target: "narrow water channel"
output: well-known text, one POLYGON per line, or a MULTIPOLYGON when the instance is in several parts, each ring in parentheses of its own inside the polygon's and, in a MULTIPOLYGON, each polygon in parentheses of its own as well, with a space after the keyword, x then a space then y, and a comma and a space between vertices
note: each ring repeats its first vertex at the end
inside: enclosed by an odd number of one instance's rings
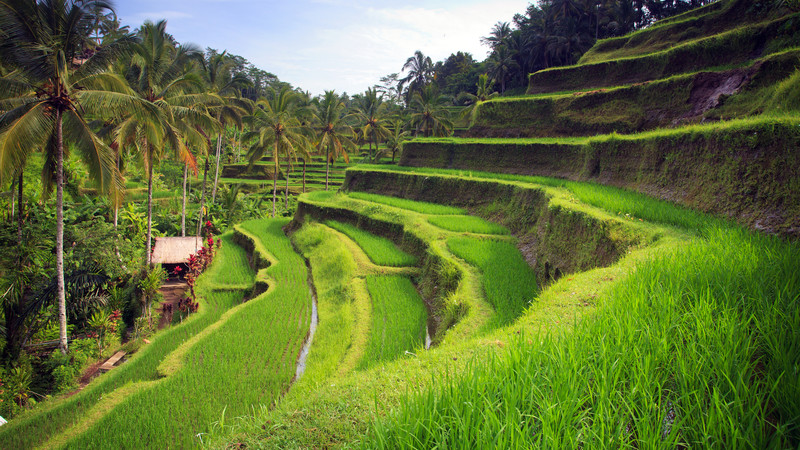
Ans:
POLYGON ((299 380, 305 370, 306 362, 317 326, 318 322, 317 301, 311 278, 311 270, 309 266, 309 275, 308 279, 309 289, 312 301, 312 313, 308 337, 300 353, 297 364, 296 373, 294 381, 299 380))

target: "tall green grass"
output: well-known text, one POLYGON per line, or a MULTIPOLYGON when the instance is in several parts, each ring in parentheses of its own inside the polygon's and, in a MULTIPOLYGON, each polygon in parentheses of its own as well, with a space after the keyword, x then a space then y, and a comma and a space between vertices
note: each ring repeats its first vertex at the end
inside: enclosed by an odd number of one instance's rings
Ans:
POLYGON ((530 341, 523 336, 503 354, 475 360, 465 375, 442 380, 425 393, 409 395, 399 413, 375 423, 365 448, 433 448, 458 447, 466 443, 475 448, 795 448, 800 442, 800 306, 800 245, 736 230, 714 228, 707 239, 680 247, 638 266, 636 271, 618 283, 601 302, 606 306, 562 336, 530 341))
MULTIPOLYGON (((451 215, 466 214, 465 210, 456 207, 432 203, 415 201, 397 197, 393 197, 359 192, 351 192, 348 194, 351 198, 383 204, 424 214, 441 215, 451 215)), ((378 167, 386 167, 384 166, 375 166, 378 167)))
MULTIPOLYGON (((231 310, 210 333, 200 336, 198 342, 190 342, 185 355, 173 362, 176 372, 156 384, 135 392, 106 414, 84 433, 68 443, 67 448, 123 448, 127 446, 158 448, 185 448, 198 446, 203 433, 207 432, 211 423, 227 415, 236 416, 249 412, 252 405, 274 403, 289 386, 295 374, 296 361, 309 327, 311 305, 305 264, 292 248, 282 229, 288 220, 248 221, 240 226, 258 239, 278 262, 266 269, 272 287, 269 291, 231 310)), ((218 277, 226 277, 224 271, 218 277)))
POLYGON ((306 223, 292 236, 292 240, 303 255, 310 262, 317 298, 318 315, 321 319, 318 323, 311 349, 307 359, 306 370, 301 379, 302 384, 313 386, 340 370, 345 356, 358 338, 356 320, 359 316, 358 306, 363 302, 368 305, 368 299, 359 299, 352 282, 356 275, 357 268, 355 261, 345 245, 335 236, 333 231, 326 227, 315 223, 306 223))
POLYGON ((447 240, 447 247, 456 256, 479 268, 483 275, 483 285, 487 300, 494 306, 499 324, 506 324, 511 322, 522 314, 524 310, 536 296, 538 292, 535 275, 518 250, 513 244, 507 242, 466 237, 454 237, 447 240))
POLYGON ((479 217, 462 215, 450 215, 446 216, 433 216, 428 219, 428 223, 443 229, 456 232, 465 232, 485 234, 491 234, 506 235, 511 234, 509 230, 502 226, 488 221, 479 217))
MULTIPOLYGON (((463 177, 467 179, 494 180, 528 183, 566 189, 582 202, 618 215, 674 226, 688 230, 702 230, 712 226, 720 226, 723 221, 706 214, 666 201, 653 198, 641 193, 615 187, 586 182, 579 182, 549 177, 519 175, 500 173, 441 169, 397 166, 388 170, 401 172, 463 177)), ((364 166, 366 167, 350 170, 387 170, 385 167, 375 166, 364 166)), ((356 193, 349 193, 350 197, 356 193)))
MULTIPOLYGON (((228 309, 241 302, 243 296, 243 292, 230 292, 210 295, 212 281, 208 275, 204 274, 198 280, 197 288, 201 298, 199 311, 180 324, 160 332, 151 338, 152 343, 143 346, 123 364, 92 382, 82 391, 70 397, 62 399, 54 399, 38 408, 20 417, 16 418, 0 429, 0 448, 31 448, 41 445, 49 438, 63 431, 84 415, 105 396, 130 383, 153 380, 159 378, 158 366, 166 356, 177 348, 184 342, 218 320, 228 309)), ((237 269, 232 269, 231 273, 238 279, 252 279, 254 272, 248 268, 245 251, 232 242, 231 235, 228 233, 221 236, 223 245, 209 271, 212 271, 225 262, 242 270, 241 274, 237 269)))
POLYGON ((325 221, 326 225, 343 233, 355 241, 364 251, 372 262, 378 265, 396 267, 413 266, 417 264, 417 258, 399 249, 393 242, 388 239, 374 235, 349 224, 335 221, 325 221))
POLYGON ((413 351, 425 345, 426 310, 423 302, 416 289, 408 277, 397 275, 375 276, 366 276, 366 285, 373 303, 372 319, 366 352, 358 367, 367 368, 379 362, 395 359, 408 351, 413 351))

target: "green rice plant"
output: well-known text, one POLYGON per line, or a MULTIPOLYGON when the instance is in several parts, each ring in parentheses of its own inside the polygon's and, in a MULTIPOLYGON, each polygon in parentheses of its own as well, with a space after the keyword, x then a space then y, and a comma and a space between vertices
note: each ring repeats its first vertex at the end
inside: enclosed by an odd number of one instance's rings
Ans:
POLYGON ((797 393, 800 388, 800 339, 800 245, 735 229, 710 229, 707 239, 673 249, 641 265, 599 299, 606 306, 576 325, 571 333, 531 340, 531 336, 519 336, 504 353, 477 356, 463 375, 442 378, 426 391, 408 396, 399 412, 374 424, 364 448, 431 448, 456 447, 466 442, 475 447, 530 448, 665 448, 688 447, 752 448, 795 448, 800 441, 800 404, 797 393))
POLYGON ((447 216, 443 215, 441 216, 433 216, 428 219, 428 222, 437 227, 456 232, 464 232, 486 234, 491 234, 506 235, 510 234, 508 229, 500 225, 496 224, 475 216, 459 215, 447 216))
POLYGON ((369 298, 360 298, 358 290, 354 288, 353 281, 356 276, 356 264, 347 248, 331 229, 316 223, 307 223, 292 235, 292 240, 302 254, 309 262, 312 272, 317 299, 318 315, 323 319, 318 323, 311 349, 306 362, 306 370, 299 382, 306 386, 314 386, 336 373, 347 373, 349 369, 344 367, 346 356, 358 346, 356 341, 366 339, 366 335, 359 335, 359 325, 366 325, 369 312, 369 298))
POLYGON ((454 237, 447 240, 447 247, 456 256, 477 267, 483 273, 483 285, 487 300, 494 306, 497 316, 497 320, 500 325, 508 324, 521 315, 524 310, 533 300, 538 292, 535 275, 518 250, 514 245, 508 242, 466 237, 454 237))
POLYGON ((379 362, 391 360, 401 356, 406 352, 421 348, 425 342, 427 314, 424 303, 408 277, 397 275, 377 276, 366 276, 366 285, 373 304, 372 320, 365 354, 359 365, 360 369, 369 367, 379 362))
MULTIPOLYGON (((236 416, 247 413, 253 404, 269 404, 277 400, 288 388, 295 374, 296 360, 309 328, 311 304, 306 267, 303 261, 294 251, 282 228, 289 220, 248 221, 240 226, 260 241, 276 262, 265 270, 271 289, 259 296, 230 310, 213 326, 190 339, 162 363, 160 370, 167 376, 127 395, 118 405, 87 426, 85 431, 67 442, 66 448, 121 448, 136 442, 136 446, 157 448, 178 447, 196 447, 212 422, 225 415, 236 416)), ((217 277, 226 278, 226 272, 219 272, 217 277)))
MULTIPOLYGON (((403 198, 358 192, 351 192, 348 194, 351 198, 383 204, 402 209, 413 211, 424 214, 441 215, 451 215, 464 214, 467 212, 460 208, 445 205, 409 200, 403 198)), ((374 166, 379 168, 386 166, 374 166)))
POLYGON ((217 321, 230 308, 241 302, 244 294, 240 291, 214 293, 210 286, 216 282, 209 277, 223 262, 241 268, 246 274, 239 273, 240 279, 252 278, 254 274, 249 268, 244 251, 233 242, 229 232, 220 236, 223 244, 210 268, 198 280, 197 288, 200 295, 200 309, 180 324, 160 332, 150 338, 152 342, 142 347, 123 364, 89 384, 85 389, 70 397, 53 400, 15 419, 0 429, 0 448, 31 448, 42 445, 49 438, 65 430, 107 396, 126 385, 160 378, 158 367, 164 358, 186 341, 217 321))
POLYGON ((384 266, 398 267, 413 266, 417 264, 417 258, 399 249, 393 242, 388 239, 374 235, 349 224, 333 221, 325 221, 326 225, 343 233, 355 241, 364 251, 373 263, 384 266))
MULTIPOLYGON (((706 214, 663 200, 656 199, 644 194, 616 187, 587 182, 579 182, 549 177, 520 175, 500 173, 396 166, 388 169, 393 172, 414 173, 437 175, 454 176, 468 179, 497 180, 526 183, 545 186, 566 188, 580 201, 619 216, 641 219, 650 222, 666 224, 690 230, 701 230, 721 224, 723 221, 706 214)), ((368 166, 352 170, 388 170, 378 166, 368 166)), ((349 193, 351 197, 357 193, 349 193)))

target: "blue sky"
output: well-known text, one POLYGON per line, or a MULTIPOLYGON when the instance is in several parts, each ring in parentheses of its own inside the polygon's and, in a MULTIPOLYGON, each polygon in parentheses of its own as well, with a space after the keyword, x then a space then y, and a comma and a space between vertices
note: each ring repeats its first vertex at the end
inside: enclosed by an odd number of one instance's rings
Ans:
POLYGON ((487 35, 496 21, 510 21, 515 13, 523 13, 529 2, 525 0, 476 1, 472 0, 419 0, 380 2, 360 0, 298 0, 294 2, 242 0, 116 0, 116 10, 120 21, 134 29, 145 20, 168 19, 167 30, 180 42, 223 50, 243 56, 259 68, 276 74, 279 78, 316 95, 328 89, 351 94, 361 92, 379 82, 380 77, 400 70, 406 59, 419 49, 436 62, 457 51, 468 51, 479 61, 485 59, 488 49, 480 44, 480 38, 487 35))

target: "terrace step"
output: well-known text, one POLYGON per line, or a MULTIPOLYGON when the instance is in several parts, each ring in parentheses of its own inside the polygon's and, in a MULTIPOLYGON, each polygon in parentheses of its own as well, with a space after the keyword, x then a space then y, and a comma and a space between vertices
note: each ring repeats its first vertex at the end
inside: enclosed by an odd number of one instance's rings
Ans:
POLYGON ((800 17, 800 12, 791 15, 761 23, 731 30, 726 32, 681 44, 658 52, 643 55, 542 70, 529 75, 528 94, 549 93, 578 90, 589 90, 637 83, 666 78, 670 76, 694 72, 713 67, 744 64, 755 57, 781 51, 795 46, 800 40, 800 28, 796 24, 800 17))
POLYGON ((532 137, 555 136, 585 136, 615 132, 630 133, 671 126, 682 121, 698 120, 708 113, 720 115, 712 110, 736 99, 730 97, 748 96, 753 99, 771 95, 774 84, 790 76, 800 64, 800 49, 793 49, 756 60, 748 66, 732 69, 680 75, 664 79, 625 86, 564 94, 541 95, 526 97, 493 99, 479 105, 472 127, 465 132, 467 137, 532 137))

